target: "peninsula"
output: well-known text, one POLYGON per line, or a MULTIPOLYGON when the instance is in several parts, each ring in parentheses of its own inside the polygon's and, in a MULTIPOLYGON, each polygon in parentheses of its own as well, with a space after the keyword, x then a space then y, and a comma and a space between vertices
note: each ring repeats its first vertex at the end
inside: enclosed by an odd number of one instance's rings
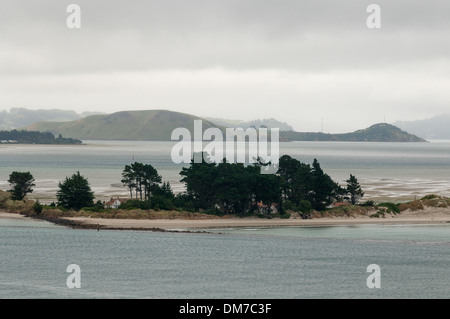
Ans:
POLYGON ((381 123, 370 126, 369 128, 363 129, 350 133, 332 134, 308 132, 283 132, 283 137, 289 141, 333 141, 356 142, 427 142, 424 139, 408 133, 393 125, 385 123, 381 123))
POLYGON ((48 132, 31 131, 21 130, 12 130, 10 131, 0 131, 0 143, 3 144, 81 144, 82 142, 78 140, 71 138, 63 138, 61 134, 56 138, 52 133, 48 132))

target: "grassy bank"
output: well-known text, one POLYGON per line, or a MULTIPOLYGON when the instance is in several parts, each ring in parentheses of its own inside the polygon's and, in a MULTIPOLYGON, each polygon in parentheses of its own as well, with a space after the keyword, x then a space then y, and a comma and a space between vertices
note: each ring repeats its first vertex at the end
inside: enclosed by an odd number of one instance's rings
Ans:
MULTIPOLYGON (((35 201, 30 200, 12 201, 9 192, 0 191, 0 209, 9 212, 31 217, 38 217, 46 219, 50 219, 70 217, 82 217, 99 218, 122 219, 183 219, 188 220, 211 219, 242 217, 230 215, 219 216, 210 213, 192 212, 173 210, 111 209, 106 209, 98 211, 94 211, 88 208, 77 211, 73 210, 65 210, 55 207, 43 205, 40 213, 36 212, 35 206, 35 201)), ((354 217, 363 216, 375 218, 383 218, 387 215, 400 214, 407 210, 416 211, 423 210, 427 207, 440 208, 445 208, 450 207, 450 198, 434 195, 428 195, 420 199, 403 203, 392 203, 388 202, 380 203, 367 203, 360 205, 349 205, 332 208, 322 211, 311 210, 308 218, 339 217, 354 217)), ((302 218, 303 213, 290 210, 281 218, 302 218)), ((261 215, 252 215, 250 216, 265 217, 261 215)), ((275 215, 274 219, 281 216, 275 215)))
POLYGON ((42 205, 42 212, 38 213, 34 210, 35 201, 25 199, 20 201, 11 200, 10 192, 0 191, 0 209, 10 213, 20 214, 25 216, 34 217, 38 216, 49 218, 80 217, 102 218, 125 219, 202 219, 221 218, 218 216, 201 213, 170 210, 149 210, 133 209, 129 210, 119 209, 107 209, 97 212, 86 209, 82 209, 78 211, 72 210, 66 210, 46 205, 42 205))

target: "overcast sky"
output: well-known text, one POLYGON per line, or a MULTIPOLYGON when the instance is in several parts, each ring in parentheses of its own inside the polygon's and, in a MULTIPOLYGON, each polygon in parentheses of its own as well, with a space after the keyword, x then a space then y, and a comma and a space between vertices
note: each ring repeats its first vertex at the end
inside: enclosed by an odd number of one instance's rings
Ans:
POLYGON ((68 1, 54 0, 0 0, 0 110, 21 107, 32 109, 65 109, 78 111, 100 111, 110 113, 123 110, 164 109, 205 116, 247 120, 261 118, 274 118, 289 123, 298 131, 320 131, 323 118, 325 132, 344 132, 366 127, 377 122, 422 119, 450 111, 450 0, 411 1, 313 0, 131 0, 127 1, 105 0, 68 1), (66 6, 76 2, 81 8, 81 29, 68 29, 66 6), (373 2, 381 7, 381 29, 368 29, 366 22, 370 14, 365 10, 373 2))

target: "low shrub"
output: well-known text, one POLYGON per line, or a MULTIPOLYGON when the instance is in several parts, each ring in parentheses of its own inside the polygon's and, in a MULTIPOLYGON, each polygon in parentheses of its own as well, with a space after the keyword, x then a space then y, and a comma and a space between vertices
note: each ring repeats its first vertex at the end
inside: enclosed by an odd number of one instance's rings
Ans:
POLYGON ((0 191, 0 208, 6 209, 6 201, 11 199, 11 194, 8 192, 4 191, 0 191))
POLYGON ((438 198, 438 196, 434 194, 429 194, 431 195, 427 195, 420 199, 423 200, 428 200, 438 198))
POLYGON ((379 207, 385 207, 387 208, 386 212, 389 213, 393 213, 395 214, 400 213, 399 204, 392 203, 386 202, 376 205, 379 207))
POLYGON ((302 200, 297 207, 297 209, 301 212, 305 214, 309 214, 311 212, 312 208, 312 206, 310 202, 306 200, 302 200))
POLYGON ((12 213, 16 213, 26 215, 33 215, 34 213, 33 207, 34 203, 35 202, 25 200, 15 201, 16 200, 6 199, 8 200, 4 201, 3 206, 2 208, 7 210, 8 212, 12 213))
POLYGON ((291 201, 289 200, 287 200, 283 203, 284 209, 288 210, 292 210, 293 211, 298 209, 296 205, 291 201))
POLYGON ((364 202, 359 205, 359 206, 366 207, 371 207, 375 206, 375 202, 372 200, 368 200, 364 202))
POLYGON ((410 209, 414 211, 417 210, 423 210, 424 208, 424 206, 422 202, 417 200, 412 202, 411 202, 408 204, 409 208, 410 209))
POLYGON ((40 204, 39 200, 36 200, 35 204, 33 206, 33 211, 38 215, 40 215, 42 213, 43 209, 43 205, 40 204))
POLYGON ((153 196, 150 201, 150 208, 154 209, 155 210, 174 210, 175 208, 174 204, 173 204, 172 200, 169 199, 163 196, 157 195, 158 196, 153 196))
POLYGON ((121 204, 119 208, 120 209, 129 210, 138 209, 147 210, 151 209, 151 205, 150 202, 146 201, 134 200, 129 200, 122 203, 121 204))

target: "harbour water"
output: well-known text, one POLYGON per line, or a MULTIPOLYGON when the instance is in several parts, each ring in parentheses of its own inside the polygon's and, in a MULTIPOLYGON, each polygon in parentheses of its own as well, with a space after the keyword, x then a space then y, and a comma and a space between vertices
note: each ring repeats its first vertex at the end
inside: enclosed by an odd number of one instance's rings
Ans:
MULTIPOLYGON (((338 182, 343 185, 350 174, 355 175, 361 183, 366 194, 365 199, 406 201, 432 193, 445 195, 450 193, 450 141, 434 141, 430 143, 371 143, 339 142, 302 142, 280 143, 280 155, 287 154, 305 163, 310 163, 317 158, 325 172, 338 182)), ((58 183, 79 170, 89 181, 96 195, 102 200, 112 196, 128 196, 128 190, 121 185, 121 174, 125 165, 137 161, 154 165, 165 181, 169 181, 175 192, 183 191, 184 186, 180 181, 180 172, 184 164, 175 164, 171 159, 171 151, 175 142, 123 141, 84 141, 85 145, 77 146, 35 145, 0 145, 0 189, 5 190, 9 188, 7 181, 11 171, 30 171, 36 179, 36 186, 31 198, 39 198, 41 202, 51 202, 55 199, 58 183)))
POLYGON ((216 230, 211 233, 160 233, 137 231, 111 231, 75 230, 39 221, 0 219, 0 298, 206 298, 259 298, 263 299, 346 298, 450 298, 450 225, 404 225, 400 226, 372 225, 309 228, 308 227, 216 230), (80 266, 80 288, 68 289, 67 280, 71 273, 65 271, 71 263, 80 266), (371 274, 366 268, 374 263, 380 267, 380 288, 368 288, 367 279, 371 274))

